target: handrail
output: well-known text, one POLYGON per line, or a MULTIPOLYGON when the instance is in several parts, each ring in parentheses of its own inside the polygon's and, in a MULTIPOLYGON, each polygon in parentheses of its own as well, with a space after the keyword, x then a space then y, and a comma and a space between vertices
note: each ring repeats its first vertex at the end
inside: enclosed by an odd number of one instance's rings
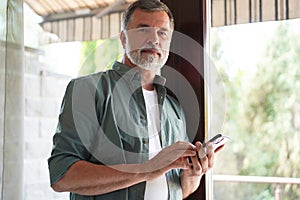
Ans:
POLYGON ((300 184, 300 178, 295 178, 277 177, 258 176, 248 176, 230 175, 218 175, 216 174, 212 176, 213 181, 222 181, 237 182, 256 183, 266 183, 285 184, 300 184))

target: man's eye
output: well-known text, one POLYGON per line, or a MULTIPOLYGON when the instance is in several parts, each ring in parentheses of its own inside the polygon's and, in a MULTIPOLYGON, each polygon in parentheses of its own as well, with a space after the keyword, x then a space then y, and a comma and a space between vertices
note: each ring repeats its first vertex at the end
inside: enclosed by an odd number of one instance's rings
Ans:
POLYGON ((158 33, 161 37, 166 38, 170 37, 169 36, 169 32, 167 31, 159 31, 158 33))
POLYGON ((150 31, 146 28, 138 28, 138 30, 136 31, 141 32, 146 32, 150 31))

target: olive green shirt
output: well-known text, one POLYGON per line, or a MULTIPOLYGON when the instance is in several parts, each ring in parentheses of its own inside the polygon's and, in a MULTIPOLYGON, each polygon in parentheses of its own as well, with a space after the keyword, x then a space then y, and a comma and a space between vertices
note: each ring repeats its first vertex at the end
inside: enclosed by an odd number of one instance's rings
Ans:
MULTIPOLYGON (((84 160, 92 163, 106 165, 142 163, 148 160, 148 139, 147 118, 145 104, 141 86, 141 75, 136 67, 135 69, 118 62, 114 62, 112 71, 110 70, 74 79, 68 84, 62 104, 57 129, 53 139, 53 147, 51 156, 48 160, 51 186, 61 178, 62 178, 71 165, 80 160, 84 160)), ((185 120, 183 112, 178 102, 168 91, 164 86, 165 80, 162 76, 156 76, 154 82, 157 93, 161 120, 161 128, 160 133, 162 149, 178 141, 187 141, 185 120)), ((84 196, 70 192, 70 199, 75 200, 144 200, 145 186, 146 182, 142 182, 133 186, 105 194, 94 196, 84 196)), ((179 177, 180 169, 175 169, 166 173, 170 200, 182 200, 182 194, 179 177)))

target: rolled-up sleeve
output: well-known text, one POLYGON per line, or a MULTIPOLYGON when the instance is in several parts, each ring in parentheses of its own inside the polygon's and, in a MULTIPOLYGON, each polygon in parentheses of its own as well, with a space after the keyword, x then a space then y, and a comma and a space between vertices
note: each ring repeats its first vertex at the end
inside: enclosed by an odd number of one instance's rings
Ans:
POLYGON ((64 175, 70 167, 71 165, 80 160, 89 160, 90 154, 82 142, 78 134, 78 130, 75 123, 73 112, 73 95, 74 79, 68 85, 62 102, 57 129, 55 134, 53 138, 53 146, 50 158, 48 160, 48 164, 50 176, 50 181, 51 185, 52 185, 64 176, 64 175))

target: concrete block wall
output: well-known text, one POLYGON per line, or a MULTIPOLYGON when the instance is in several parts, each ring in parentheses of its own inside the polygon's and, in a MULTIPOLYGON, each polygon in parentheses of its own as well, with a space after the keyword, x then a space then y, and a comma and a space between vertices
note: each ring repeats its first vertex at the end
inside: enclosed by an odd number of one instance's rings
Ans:
POLYGON ((47 72, 39 61, 40 52, 34 51, 30 51, 27 49, 25 53, 25 108, 24 131, 25 148, 24 169, 24 186, 25 196, 24 200, 64 200, 69 199, 69 193, 56 193, 51 189, 50 185, 47 160, 50 155, 52 144, 52 137, 55 132, 59 112, 62 99, 68 82, 70 81, 71 77, 47 72))

